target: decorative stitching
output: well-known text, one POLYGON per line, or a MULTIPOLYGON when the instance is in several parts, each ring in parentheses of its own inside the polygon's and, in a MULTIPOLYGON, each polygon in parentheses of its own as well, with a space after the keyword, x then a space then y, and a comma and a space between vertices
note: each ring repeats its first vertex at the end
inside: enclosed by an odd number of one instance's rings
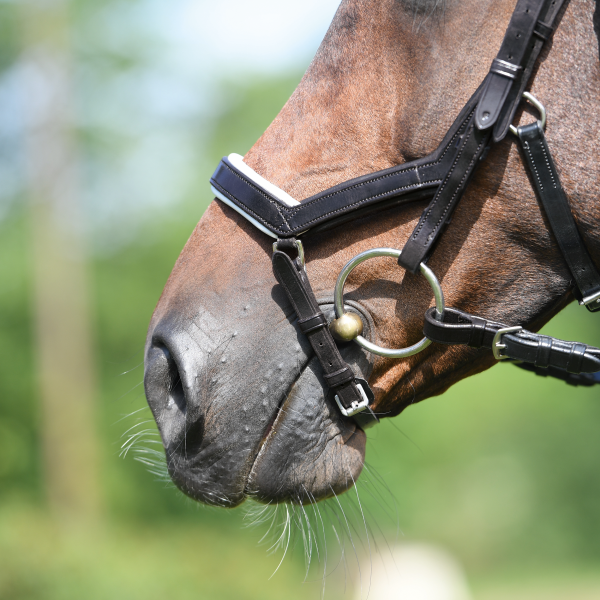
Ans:
MULTIPOLYGON (((466 138, 454 160, 453 164, 437 191, 431 204, 426 210, 412 235, 413 240, 417 239, 425 224, 428 217, 434 209, 441 194, 450 178, 451 175, 455 169, 458 162, 463 152, 469 138, 466 138)), ((465 133, 469 129, 468 125, 471 121, 472 116, 476 110, 475 107, 471 112, 468 119, 466 120, 467 124, 465 128, 465 133)))
MULTIPOLYGON (((248 180, 225 163, 222 163, 232 174, 252 188, 266 199, 274 206, 287 226, 291 229, 289 224, 286 218, 282 213, 276 201, 264 192, 250 181, 248 180)), ((238 200, 238 202, 242 202, 238 200)))
POLYGON ((529 158, 530 163, 532 167, 539 186, 541 191, 545 190, 544 189, 538 170, 531 151, 530 146, 528 141, 523 141, 523 146, 529 158))
MULTIPOLYGON (((418 166, 401 169, 376 178, 367 180, 349 187, 343 188, 335 192, 330 193, 325 196, 320 196, 308 202, 301 201, 299 206, 291 209, 287 212, 297 212, 301 210, 303 206, 308 206, 334 196, 363 186, 364 185, 408 172, 414 170, 419 178, 418 170, 431 168, 440 163, 453 145, 454 141, 464 128, 472 113, 466 119, 449 141, 439 158, 435 161, 418 166)), ((377 195, 369 197, 369 199, 377 197, 377 195)))
POLYGON ((446 155, 454 145, 455 139, 464 133, 476 108, 475 106, 448 142, 437 160, 418 166, 404 168, 336 191, 326 195, 315 198, 309 202, 301 202, 297 207, 291 208, 282 206, 265 192, 224 162, 221 163, 239 179, 248 185, 273 205, 289 230, 286 230, 275 226, 253 210, 211 178, 211 182, 230 198, 246 210, 253 216, 275 233, 287 234, 301 231, 313 223, 379 198, 383 198, 405 190, 418 189, 441 184, 443 179, 422 180, 419 176, 419 170, 429 169, 436 165, 440 164, 446 155), (371 183, 406 173, 414 170, 418 174, 419 183, 402 186, 376 194, 320 215, 297 226, 291 226, 288 219, 304 211, 306 207, 339 194, 354 190, 371 183))
MULTIPOLYGON (((428 169, 440 163, 448 152, 452 147, 455 140, 463 131, 475 109, 465 119, 457 131, 452 137, 437 160, 418 166, 414 166, 403 168, 381 176, 367 180, 322 196, 314 198, 309 202, 301 201, 299 205, 295 207, 280 206, 276 205, 277 210, 282 210, 291 215, 302 211, 303 207, 310 206, 314 203, 324 200, 351 190, 357 189, 365 185, 399 175, 412 171, 416 172, 423 169, 428 169)), ((272 198, 265 195, 263 191, 252 185, 251 181, 240 175, 225 163, 223 163, 228 169, 236 174, 241 179, 247 182, 266 198, 271 202, 275 202, 272 198)), ((375 195, 368 198, 375 198, 379 195, 375 195)), ((420 183, 429 183, 426 181, 420 183)))
POLYGON ((284 218, 284 221, 288 227, 289 231, 286 231, 280 228, 277 228, 267 221, 264 218, 241 202, 238 198, 234 196, 219 184, 215 180, 211 178, 211 183, 219 189, 223 193, 229 198, 237 204, 241 204, 247 212, 248 212, 254 217, 255 217, 264 224, 271 230, 277 233, 291 233, 293 230, 284 218))
MULTIPOLYGON (((271 223, 267 221, 241 201, 226 190, 219 184, 212 179, 212 184, 217 186, 222 191, 231 199, 240 204, 250 213, 263 223, 270 229, 275 232, 284 233, 289 233, 296 232, 316 221, 337 213, 341 212, 369 201, 380 196, 392 195, 397 192, 411 187, 416 189, 426 187, 423 183, 400 187, 356 202, 323 214, 310 220, 304 222, 300 225, 293 227, 286 221, 289 231, 277 228, 271 223)), ((432 185, 440 184, 442 180, 434 180, 425 183, 432 185)))
POLYGON ((544 156, 547 167, 547 169, 550 174, 552 182, 554 189, 557 189, 557 186, 553 171, 551 167, 547 152, 545 146, 545 145, 542 140, 541 146, 544 156))
POLYGON ((445 209, 438 222, 428 237, 428 242, 433 238, 435 233, 440 225, 443 221, 455 198, 469 174, 474 163, 478 159, 481 148, 485 142, 485 138, 478 146, 475 154, 472 160, 469 165, 468 169, 463 177, 460 182, 453 195, 451 199, 447 204, 445 209))

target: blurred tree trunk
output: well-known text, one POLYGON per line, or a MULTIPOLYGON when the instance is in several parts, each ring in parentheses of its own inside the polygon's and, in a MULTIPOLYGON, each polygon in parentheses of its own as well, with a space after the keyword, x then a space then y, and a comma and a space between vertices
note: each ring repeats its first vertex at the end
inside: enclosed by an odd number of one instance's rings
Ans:
POLYGON ((26 126, 26 154, 28 166, 34 283, 33 303, 41 403, 41 426, 45 481, 49 503, 58 517, 77 520, 97 517, 99 508, 98 464, 94 412, 96 386, 87 281, 86 258, 81 211, 78 203, 77 154, 71 127, 73 105, 71 99, 67 4, 60 0, 20 0, 23 29, 23 52, 21 64, 23 76, 23 108, 26 126))

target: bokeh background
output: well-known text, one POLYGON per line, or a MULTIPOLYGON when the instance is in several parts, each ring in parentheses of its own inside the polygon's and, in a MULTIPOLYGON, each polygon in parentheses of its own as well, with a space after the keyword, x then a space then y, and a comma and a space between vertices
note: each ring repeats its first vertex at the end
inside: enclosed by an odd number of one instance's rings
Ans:
MULTIPOLYGON (((145 329, 174 261, 211 198, 208 179, 220 157, 233 151, 244 154, 276 115, 306 69, 336 9, 338 0, 307 0, 301 4, 271 0, 212 2, 199 0, 1 0, 0 5, 0 599, 139 599, 318 598, 322 593, 323 545, 306 578, 302 539, 293 544, 274 577, 283 553, 261 540, 266 529, 244 510, 213 510, 193 504, 139 461, 156 440, 141 384, 145 329)), ((473 599, 600 599, 600 401, 598 389, 575 389, 501 364, 369 431, 368 477, 359 489, 367 530, 355 500, 346 507, 356 552, 346 543, 343 561, 327 520, 324 524, 330 555, 325 598, 356 598, 360 569, 363 589, 368 589, 371 558, 397 544, 425 543, 445 551, 464 569, 473 599)), ((572 304, 545 328, 554 335, 600 345, 600 324, 592 315, 572 304)))

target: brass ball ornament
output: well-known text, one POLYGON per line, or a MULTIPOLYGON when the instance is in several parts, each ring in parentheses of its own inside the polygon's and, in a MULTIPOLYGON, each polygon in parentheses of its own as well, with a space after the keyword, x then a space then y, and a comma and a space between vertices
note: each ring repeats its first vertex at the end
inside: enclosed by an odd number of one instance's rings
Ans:
POLYGON ((339 341, 346 342, 351 341, 363 333, 363 322, 361 318, 358 314, 347 312, 345 312, 338 318, 334 320, 329 324, 329 328, 334 338, 339 341))

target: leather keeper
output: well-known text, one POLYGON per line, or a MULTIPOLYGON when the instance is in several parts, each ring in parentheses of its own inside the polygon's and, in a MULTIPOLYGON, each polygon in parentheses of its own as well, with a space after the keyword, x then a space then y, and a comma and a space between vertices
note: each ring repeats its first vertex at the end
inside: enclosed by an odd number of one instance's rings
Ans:
POLYGON ((306 334, 317 329, 322 328, 327 326, 327 321, 323 313, 319 313, 315 315, 298 321, 298 325, 302 333, 306 334))
POLYGON ((540 336, 539 344, 537 350, 535 361, 534 363, 536 367, 546 368, 549 367, 552 348, 552 338, 545 336, 540 336))
POLYGON ((547 25, 540 21, 538 21, 534 29, 533 34, 544 41, 547 41, 551 36, 554 30, 553 28, 547 25))
POLYGON ((490 69, 491 72, 505 77, 512 80, 516 79, 518 74, 522 67, 496 58, 493 60, 492 65, 490 69))
POLYGON ((471 324, 470 335, 468 344, 470 347, 479 348, 484 345, 484 335, 486 331, 487 320, 477 317, 473 317, 471 320, 471 324))
POLYGON ((282 250, 297 251, 296 241, 295 238, 277 238, 277 249, 282 250))
POLYGON ((327 383, 330 388, 335 388, 345 384, 351 381, 355 378, 353 371, 348 367, 345 367, 335 372, 328 374, 324 373, 323 377, 327 383))
POLYGON ((587 348, 586 344, 576 343, 572 346, 571 350, 566 367, 567 372, 572 373, 580 373, 582 370, 583 359, 584 359, 587 348))

